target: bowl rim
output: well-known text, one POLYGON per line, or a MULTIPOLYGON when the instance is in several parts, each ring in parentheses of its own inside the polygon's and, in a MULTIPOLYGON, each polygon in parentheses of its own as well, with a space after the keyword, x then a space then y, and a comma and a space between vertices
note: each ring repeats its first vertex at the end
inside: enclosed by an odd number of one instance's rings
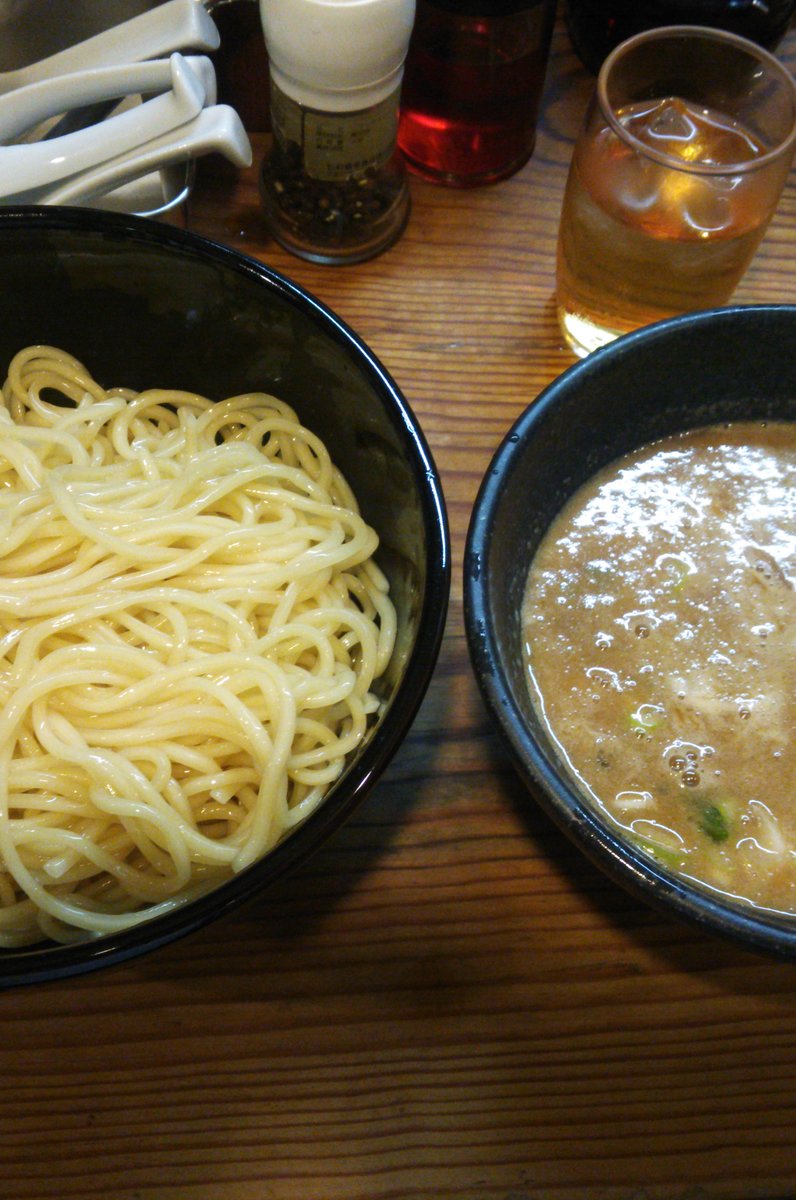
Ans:
POLYGON ((764 320, 774 314, 788 314, 796 323, 796 304, 749 304, 692 312, 661 321, 626 334, 568 367, 539 393, 518 416, 500 442, 483 477, 473 508, 466 538, 463 572, 463 607, 468 650, 483 702, 526 789, 552 820, 597 866, 633 895, 664 912, 674 912, 691 923, 752 950, 789 959, 796 959, 796 917, 722 900, 720 894, 668 872, 614 832, 568 780, 551 766, 515 701, 492 620, 489 593, 488 551, 505 485, 518 468, 524 446, 575 384, 597 378, 611 369, 615 358, 632 354, 635 344, 664 343, 682 329, 748 320, 764 320))
POLYGON ((0 210, 0 238, 10 229, 37 229, 57 235, 62 232, 102 236, 208 262, 262 283, 335 338, 358 369, 372 381, 402 442, 421 500, 422 521, 426 537, 426 589, 418 618, 416 639, 404 668, 403 677, 385 715, 358 756, 318 808, 293 833, 245 871, 182 907, 114 934, 69 945, 38 944, 0 952, 0 989, 73 977, 140 956, 208 925, 261 893, 311 856, 351 815, 367 795, 409 731, 430 682, 443 638, 451 585, 450 532, 441 479, 422 428, 403 393, 373 351, 347 323, 308 290, 250 255, 197 233, 128 214, 64 207, 16 206, 0 210))

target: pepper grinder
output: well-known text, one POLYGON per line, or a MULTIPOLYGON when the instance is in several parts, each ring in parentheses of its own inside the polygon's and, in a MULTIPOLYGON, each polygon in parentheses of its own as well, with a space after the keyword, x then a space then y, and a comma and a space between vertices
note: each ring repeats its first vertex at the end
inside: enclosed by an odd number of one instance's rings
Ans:
POLYGON ((261 174, 261 202, 273 236, 284 248, 309 261, 331 264, 359 263, 383 251, 400 236, 408 217, 410 199, 405 167, 396 147, 398 112, 404 61, 414 20, 415 0, 260 0, 261 18, 269 61, 272 146, 263 163, 261 174))

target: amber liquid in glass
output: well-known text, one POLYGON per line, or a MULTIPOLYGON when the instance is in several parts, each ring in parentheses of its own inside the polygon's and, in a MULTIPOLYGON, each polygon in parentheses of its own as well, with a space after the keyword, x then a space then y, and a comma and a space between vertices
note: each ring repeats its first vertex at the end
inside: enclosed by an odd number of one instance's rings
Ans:
MULTIPOLYGON (((767 188, 757 171, 702 176, 659 164, 624 142, 606 125, 591 139, 581 139, 574 154, 563 205, 558 250, 558 300, 560 325, 574 351, 582 355, 630 330, 674 314, 724 304, 742 276, 757 247, 771 215, 767 188)), ((681 162, 735 165, 754 162, 765 150, 753 134, 724 114, 673 97, 634 104, 618 114, 622 125, 641 142, 681 162)))

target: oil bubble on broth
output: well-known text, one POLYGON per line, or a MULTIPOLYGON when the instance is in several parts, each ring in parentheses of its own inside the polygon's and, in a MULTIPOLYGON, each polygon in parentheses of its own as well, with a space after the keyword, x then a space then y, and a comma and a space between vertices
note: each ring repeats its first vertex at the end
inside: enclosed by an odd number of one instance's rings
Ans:
POLYGON ((796 914, 796 750, 792 739, 796 723, 796 425, 785 423, 740 423, 683 433, 637 451, 600 472, 569 501, 541 543, 531 568, 522 612, 531 700, 576 777, 580 790, 626 837, 664 867, 759 907, 796 914))

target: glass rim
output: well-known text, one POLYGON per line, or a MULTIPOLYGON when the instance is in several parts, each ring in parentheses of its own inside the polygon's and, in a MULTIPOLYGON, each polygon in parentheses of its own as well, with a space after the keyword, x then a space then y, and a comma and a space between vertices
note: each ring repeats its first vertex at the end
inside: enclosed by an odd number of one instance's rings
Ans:
POLYGON ((786 66, 767 50, 748 39, 730 32, 700 25, 670 25, 640 32, 621 43, 607 56, 599 72, 595 96, 603 115, 616 135, 639 154, 668 168, 692 175, 717 176, 755 173, 781 158, 796 145, 796 81, 786 66), (744 162, 723 164, 686 162, 648 145, 625 128, 618 119, 608 99, 607 81, 614 65, 638 45, 660 40, 684 39, 700 39, 732 46, 770 68, 779 78, 790 95, 793 114, 790 131, 778 144, 758 157, 744 162))

